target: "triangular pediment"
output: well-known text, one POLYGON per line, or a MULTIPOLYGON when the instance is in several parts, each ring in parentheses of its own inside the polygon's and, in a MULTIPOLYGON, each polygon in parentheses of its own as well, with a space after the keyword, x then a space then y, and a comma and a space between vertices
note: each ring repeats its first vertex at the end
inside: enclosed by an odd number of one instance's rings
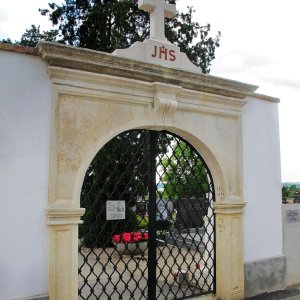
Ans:
POLYGON ((113 52, 114 55, 121 57, 137 60, 143 62, 159 65, 166 67, 187 71, 200 74, 202 72, 200 68, 196 66, 190 61, 185 53, 181 52, 179 47, 174 45, 170 43, 165 43, 154 40, 149 39, 143 42, 137 42, 129 48, 125 49, 118 49, 113 52))

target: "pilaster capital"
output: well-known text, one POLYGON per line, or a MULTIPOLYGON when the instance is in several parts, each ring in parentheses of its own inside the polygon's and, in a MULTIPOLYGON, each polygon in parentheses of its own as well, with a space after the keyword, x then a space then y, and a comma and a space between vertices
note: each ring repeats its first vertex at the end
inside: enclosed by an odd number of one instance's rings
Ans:
POLYGON ((82 208, 78 208, 60 207, 52 207, 54 208, 49 208, 46 210, 47 220, 47 225, 66 225, 77 224, 81 224, 84 223, 80 219, 84 214, 86 209, 82 208))
POLYGON ((231 203, 227 202, 215 202, 213 205, 215 214, 231 215, 232 214, 242 214, 244 211, 244 207, 246 206, 246 202, 231 203))

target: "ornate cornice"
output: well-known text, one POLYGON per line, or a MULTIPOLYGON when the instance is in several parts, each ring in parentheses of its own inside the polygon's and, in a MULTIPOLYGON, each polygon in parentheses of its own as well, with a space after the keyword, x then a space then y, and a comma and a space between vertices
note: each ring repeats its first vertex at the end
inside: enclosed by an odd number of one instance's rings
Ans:
POLYGON ((255 91, 258 87, 253 85, 246 84, 209 75, 201 74, 197 74, 190 72, 161 66, 124 58, 101 52, 92 50, 62 45, 57 43, 43 42, 39 42, 38 46, 38 50, 43 60, 47 61, 50 66, 61 67, 71 69, 115 76, 138 80, 148 82, 157 82, 180 86, 185 89, 226 96, 238 99, 243 99, 248 96, 252 96, 255 91))

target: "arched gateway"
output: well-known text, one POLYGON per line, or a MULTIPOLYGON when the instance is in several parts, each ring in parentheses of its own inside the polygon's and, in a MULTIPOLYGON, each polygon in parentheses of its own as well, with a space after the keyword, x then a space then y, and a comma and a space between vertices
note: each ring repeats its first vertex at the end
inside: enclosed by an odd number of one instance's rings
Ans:
MULTIPOLYGON (((152 26, 149 40, 137 43, 129 49, 116 51, 113 55, 89 50, 42 42, 38 46, 38 50, 48 65, 48 72, 52 81, 53 111, 50 166, 49 201, 47 212, 49 231, 49 296, 51 300, 78 300, 78 290, 81 299, 168 299, 192 297, 211 299, 244 299, 243 225, 242 170, 242 150, 241 112, 248 96, 253 94, 256 87, 249 85, 205 75, 189 61, 179 48, 169 43, 164 37, 163 31, 156 26, 152 26), (90 186, 93 171, 85 173, 95 163, 93 159, 100 149, 104 158, 100 160, 101 183, 99 191, 89 198, 90 186), (129 241, 148 239, 148 248, 143 248, 138 257, 133 257, 134 248, 129 249, 129 241), (120 254, 122 245, 128 256, 120 254), (122 147, 114 142, 120 140, 124 142, 122 147), (80 248, 80 260, 78 265, 78 243, 80 248), (78 225, 80 224, 80 240, 78 240, 78 225)), ((140 1, 141 8, 150 11, 152 25, 158 17, 171 16, 175 8, 159 1, 140 1)))
POLYGON ((215 239, 213 206, 214 196, 214 187, 211 175, 207 166, 203 159, 193 146, 183 139, 167 131, 131 130, 120 134, 107 143, 98 153, 88 168, 82 189, 81 204, 86 210, 83 220, 83 224, 79 226, 79 299, 185 299, 215 292, 215 239))
MULTIPOLYGON (((194 147, 204 159, 212 176, 215 189, 215 201, 213 205, 215 217, 215 235, 216 239, 214 255, 215 270, 211 270, 211 275, 216 274, 215 286, 209 280, 210 298, 231 299, 242 299, 244 290, 243 249, 243 219, 241 147, 241 111, 246 102, 244 98, 254 87, 221 79, 120 58, 112 55, 43 42, 39 44, 39 50, 49 65, 48 70, 52 80, 53 96, 53 119, 50 166, 49 201, 47 212, 47 222, 49 229, 49 299, 78 299, 78 265, 78 225, 83 222, 79 219, 84 215, 85 209, 81 207, 80 196, 86 172, 95 155, 111 140, 123 132, 133 129, 145 129, 158 132, 165 130, 175 133, 194 147)), ((127 200, 111 195, 108 200, 127 200)), ((170 265, 169 272, 181 269, 170 265)), ((156 285, 156 277, 151 276, 155 281, 152 286, 156 285)), ((127 146, 122 150, 126 154, 127 146)))

